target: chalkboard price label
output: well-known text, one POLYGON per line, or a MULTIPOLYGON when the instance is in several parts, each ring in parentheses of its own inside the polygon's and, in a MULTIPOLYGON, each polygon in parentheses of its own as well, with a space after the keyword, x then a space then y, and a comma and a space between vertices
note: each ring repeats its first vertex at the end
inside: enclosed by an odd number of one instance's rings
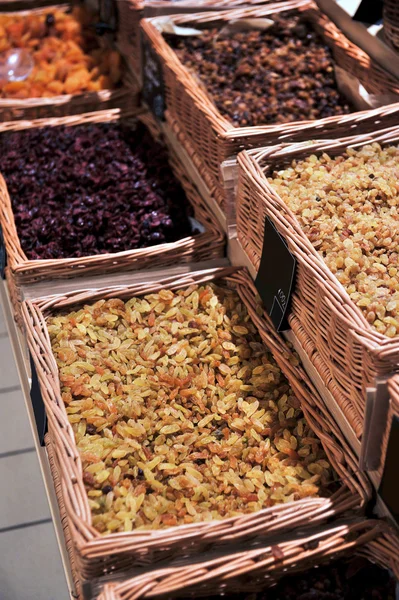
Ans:
POLYGON ((5 279, 5 270, 7 262, 7 258, 5 245, 4 240, 3 233, 1 225, 0 226, 0 275, 1 279, 5 279))
POLYGON ((159 57, 148 41, 143 36, 142 41, 143 71, 143 80, 142 95, 143 99, 156 118, 163 121, 165 110, 165 88, 162 65, 159 57))
POLYGON ((399 441, 399 417, 395 415, 392 419, 383 473, 378 492, 379 495, 389 510, 392 516, 399 525, 399 494, 398 471, 399 441))
POLYGON ((35 418, 38 435, 41 446, 45 446, 44 439, 47 432, 47 417, 44 403, 38 379, 34 361, 31 355, 29 355, 30 360, 31 374, 32 381, 30 394, 35 418))
POLYGON ((267 311, 278 332, 288 328, 286 316, 288 312, 292 290, 295 278, 296 260, 289 250, 286 241, 279 233, 270 219, 265 217, 264 237, 262 255, 259 269, 255 282, 256 287, 267 311))

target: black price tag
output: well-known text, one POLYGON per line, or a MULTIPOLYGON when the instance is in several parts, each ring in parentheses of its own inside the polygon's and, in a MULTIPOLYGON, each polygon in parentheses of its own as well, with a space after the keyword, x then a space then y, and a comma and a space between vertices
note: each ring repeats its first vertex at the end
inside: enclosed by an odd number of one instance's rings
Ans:
POLYGON ((296 260, 289 250, 285 240, 278 232, 270 219, 265 217, 264 237, 262 255, 259 269, 255 282, 256 287, 267 311, 278 332, 288 328, 286 317, 295 276, 296 260))
POLYGON ((31 375, 32 381, 30 394, 35 418, 38 435, 41 446, 45 446, 44 439, 47 432, 47 417, 38 379, 35 364, 32 358, 31 354, 29 354, 31 371, 31 375))
POLYGON ((162 65, 159 57, 148 41, 142 35, 143 78, 142 95, 143 99, 154 115, 159 120, 164 120, 165 104, 165 88, 162 65))
POLYGON ((377 24, 383 17, 383 0, 362 0, 356 12, 353 17, 353 20, 357 21, 371 25, 377 24))
POLYGON ((399 445, 399 416, 394 416, 392 420, 386 456, 383 473, 378 493, 397 522, 399 525, 399 490, 398 467, 399 445))
POLYGON ((5 270, 7 263, 7 257, 5 245, 4 240, 3 233, 1 225, 0 226, 0 275, 1 279, 5 280, 5 270))

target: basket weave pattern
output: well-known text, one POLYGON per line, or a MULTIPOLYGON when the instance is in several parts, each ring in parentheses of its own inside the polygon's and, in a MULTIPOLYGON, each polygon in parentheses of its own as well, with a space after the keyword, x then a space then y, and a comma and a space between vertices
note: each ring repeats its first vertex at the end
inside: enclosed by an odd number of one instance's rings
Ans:
MULTIPOLYGON (((173 119, 177 121, 186 138, 198 153, 206 166, 216 186, 222 190, 219 171, 221 162, 245 148, 252 148, 279 142, 328 137, 333 132, 339 135, 348 135, 348 130, 358 133, 364 133, 372 129, 375 121, 386 120, 384 127, 396 124, 399 105, 316 120, 264 126, 235 128, 217 109, 208 95, 166 42, 156 26, 157 18, 142 20, 141 25, 144 33, 159 56, 163 65, 166 90, 166 105, 173 119)), ((259 8, 251 8, 192 15, 173 15, 173 21, 178 25, 196 27, 211 27, 218 26, 232 19, 266 17, 270 14, 292 10, 306 15, 331 48, 336 64, 358 79, 370 93, 399 92, 399 82, 381 67, 372 61, 366 53, 347 39, 328 18, 319 11, 313 2, 305 0, 292 0, 259 8)))
POLYGON ((196 168, 199 175, 206 185, 210 193, 225 213, 227 210, 224 191, 220 185, 216 185, 214 178, 210 174, 202 157, 195 149, 190 140, 182 131, 177 120, 166 110, 166 121, 173 133, 175 137, 184 149, 196 168))
POLYGON ((334 560, 344 556, 351 556, 355 553, 365 556, 385 568, 390 567, 394 572, 398 572, 397 544, 388 526, 378 521, 364 521, 364 522, 338 526, 327 531, 267 547, 192 565, 165 569, 141 575, 124 582, 115 584, 106 584, 98 600, 139 600, 145 598, 158 598, 170 593, 174 597, 203 597, 208 595, 257 592, 268 587, 283 576, 304 571, 308 568, 334 560))
MULTIPOLYGON (((224 251, 224 236, 218 229, 204 201, 186 174, 183 166, 169 149, 169 163, 176 177, 180 182, 185 192, 188 201, 193 206, 196 219, 205 227, 205 231, 194 236, 190 236, 172 243, 164 243, 153 247, 79 258, 29 260, 21 248, 14 220, 11 202, 4 179, 0 174, 0 222, 2 227, 10 270, 18 283, 27 283, 41 278, 68 277, 92 273, 101 273, 123 269, 142 269, 159 265, 166 266, 175 264, 177 260, 181 262, 194 262, 221 257, 224 251)), ((117 120, 121 117, 118 110, 104 111, 62 118, 46 119, 30 122, 11 122, 0 125, 0 134, 4 132, 37 127, 66 125, 70 126, 94 123, 103 123, 117 120)), ((147 115, 143 115, 141 118, 154 134, 155 129, 147 115)))
MULTIPOLYGON (((66 94, 49 98, 44 97, 23 99, 8 98, 0 98, 0 123, 21 119, 30 120, 54 117, 61 117, 100 110, 117 108, 128 110, 138 106, 138 86, 126 65, 123 77, 122 86, 113 90, 102 90, 98 92, 88 92, 71 95, 66 94)), ((48 8, 37 8, 26 11, 17 11, 16 15, 48 12, 48 8)), ((101 43, 110 43, 104 38, 101 43)), ((63 8, 59 6, 53 6, 59 10, 63 8)), ((65 10, 68 6, 62 5, 65 10)), ((14 14, 10 12, 6 14, 14 14)))
POLYGON ((53 296, 23 303, 22 308, 28 344, 35 363, 48 418, 49 428, 60 473, 62 497, 75 550, 76 569, 82 579, 90 579, 112 569, 123 570, 133 565, 152 564, 159 560, 171 559, 225 546, 234 541, 248 544, 259 535, 283 532, 299 526, 316 525, 334 516, 363 508, 370 495, 369 484, 364 476, 357 472, 356 460, 320 398, 295 358, 274 331, 267 315, 258 315, 253 283, 245 272, 230 267, 196 272, 178 277, 168 277, 156 283, 142 283, 120 287, 77 291, 64 296, 53 296), (336 491, 328 498, 313 498, 280 505, 254 513, 217 521, 172 527, 165 530, 118 533, 102 536, 92 527, 90 510, 84 486, 81 461, 61 397, 57 365, 52 352, 45 318, 54 311, 101 298, 119 297, 124 298, 153 292, 163 288, 179 289, 195 283, 204 283, 213 280, 221 280, 237 290, 262 338, 296 393, 308 422, 321 441, 338 478, 336 491))
POLYGON ((295 291, 292 301, 291 319, 299 322, 305 336, 312 344, 312 351, 316 348, 322 362, 320 371, 325 383, 333 393, 356 434, 361 437, 364 418, 366 386, 374 384, 375 376, 387 374, 397 369, 399 361, 399 339, 387 337, 379 333, 368 323, 360 310, 350 299, 346 291, 329 270, 302 230, 297 220, 267 181, 267 175, 273 171, 291 163, 294 158, 299 160, 311 154, 326 152, 333 156, 342 153, 348 146, 357 147, 372 142, 389 143, 399 141, 399 128, 392 128, 385 131, 375 132, 368 135, 293 145, 286 144, 257 151, 243 152, 238 156, 239 178, 237 198, 237 233, 242 246, 255 268, 259 267, 262 250, 265 216, 271 218, 278 230, 285 239, 292 254, 296 257, 298 266, 295 291))
POLYGON ((77 597, 81 599, 81 586, 79 578, 76 571, 75 564, 74 546, 71 537, 64 505, 63 503, 61 491, 61 484, 59 476, 59 468, 57 465, 50 434, 46 434, 45 439, 45 444, 51 473, 58 504, 61 522, 65 539, 65 543, 68 554, 73 581, 77 597))
POLYGON ((399 417, 399 375, 395 375, 388 380, 389 400, 389 404, 386 422, 386 428, 383 435, 381 450, 381 458, 379 472, 380 478, 382 475, 385 462, 389 439, 392 421, 393 417, 399 417))

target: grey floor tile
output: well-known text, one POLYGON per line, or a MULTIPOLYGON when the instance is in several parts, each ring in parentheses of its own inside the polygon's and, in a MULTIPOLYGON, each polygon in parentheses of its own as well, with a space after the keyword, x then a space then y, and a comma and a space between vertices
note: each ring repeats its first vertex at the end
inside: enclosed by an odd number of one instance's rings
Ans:
POLYGON ((17 369, 15 363, 10 341, 7 337, 0 337, 0 389, 7 388, 19 385, 19 379, 17 369))
POLYGON ((7 331, 4 315, 1 304, 0 305, 0 335, 2 335, 6 333, 7 331))
POLYGON ((23 397, 22 390, 18 390, 6 392, 0 392, 0 454, 26 448, 33 447, 34 443, 33 437, 23 397))
POLYGON ((26 528, 0 533, 0 600, 69 600, 69 596, 60 556, 52 523, 47 523, 26 528))
POLYGON ((20 524, 39 520, 50 517, 50 513, 37 456, 35 451, 22 454, 18 454, 0 458, 0 481, 2 482, 0 498, 0 529, 20 524))

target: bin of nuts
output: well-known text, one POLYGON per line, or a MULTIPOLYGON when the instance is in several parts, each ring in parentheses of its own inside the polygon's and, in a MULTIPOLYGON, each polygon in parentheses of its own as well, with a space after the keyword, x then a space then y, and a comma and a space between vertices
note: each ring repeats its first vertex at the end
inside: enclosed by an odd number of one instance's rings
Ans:
POLYGON ((398 543, 392 530, 385 524, 373 520, 340 525, 306 535, 301 539, 296 538, 242 553, 232 554, 211 560, 183 566, 172 566, 135 577, 127 581, 106 584, 97 600, 140 600, 148 597, 165 599, 206 597, 210 600, 224 598, 231 600, 352 600, 395 600, 396 578, 399 574, 397 559, 398 543))
POLYGON ((22 308, 29 347, 34 359, 49 421, 49 430, 61 482, 62 498, 73 543, 76 567, 82 580, 113 570, 169 558, 187 556, 236 541, 247 545, 259 535, 274 534, 322 522, 334 516, 359 510, 370 495, 367 480, 357 469, 353 455, 298 362, 272 328, 259 303, 248 274, 230 267, 165 278, 161 281, 86 290, 24 302, 22 308))
POLYGON ((17 71, 0 68, 0 115, 2 122, 17 119, 33 119, 43 117, 55 117, 117 107, 127 109, 137 104, 136 93, 132 87, 131 77, 119 54, 110 43, 96 33, 94 17, 82 6, 71 9, 64 5, 23 11, 0 13, 0 49, 3 61, 17 50, 24 55, 19 60, 24 68, 17 71))
POLYGON ((397 371, 399 362, 398 273, 398 221, 396 207, 398 200, 399 128, 392 128, 384 131, 378 130, 367 135, 292 145, 283 145, 240 153, 238 158, 239 178, 237 197, 237 236, 253 265, 258 269, 262 251, 265 217, 269 217, 288 244, 289 251, 297 258, 298 270, 290 317, 290 324, 340 406, 357 436, 361 437, 364 425, 366 389, 375 385, 375 378, 397 371))
POLYGON ((199 157, 203 172, 212 179, 218 192, 218 200, 223 205, 225 201, 219 170, 221 162, 244 148, 258 147, 274 142, 324 137, 335 131, 346 134, 349 128, 359 133, 372 128, 375 121, 386 119, 394 124, 398 109, 380 109, 375 113, 359 113, 338 86, 336 69, 340 67, 352 81, 355 77, 369 94, 399 93, 399 82, 372 61, 366 53, 355 45, 311 2, 299 0, 264 7, 191 15, 172 15, 174 25, 191 28, 191 35, 162 33, 162 18, 143 19, 142 26, 145 37, 162 62, 166 89, 167 120, 173 125, 175 121, 185 137, 184 145, 199 157))
POLYGON ((0 144, 2 159, 0 181, 0 218, 10 271, 17 283, 26 283, 45 278, 67 277, 127 269, 143 269, 158 265, 167 266, 179 261, 197 262, 222 256, 224 251, 224 236, 217 228, 202 198, 188 177, 184 167, 163 145, 161 139, 156 140, 144 123, 145 115, 135 118, 120 118, 120 111, 114 110, 56 119, 45 119, 29 123, 6 123, 0 136, 0 144))

